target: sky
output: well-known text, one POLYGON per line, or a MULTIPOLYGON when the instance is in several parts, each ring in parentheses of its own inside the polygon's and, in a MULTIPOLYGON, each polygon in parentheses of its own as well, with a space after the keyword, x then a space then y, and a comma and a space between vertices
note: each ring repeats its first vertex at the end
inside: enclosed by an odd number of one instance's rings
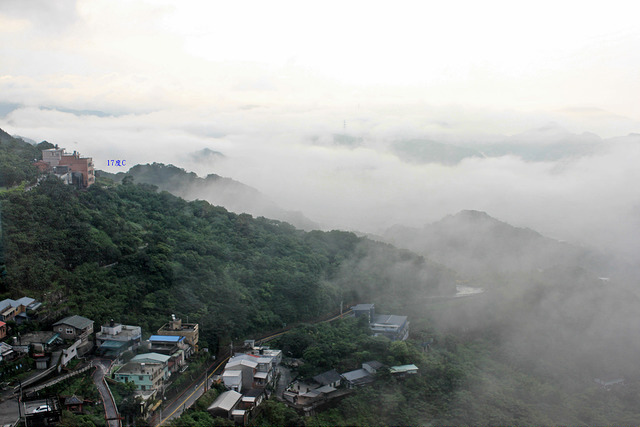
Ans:
POLYGON ((593 2, 560 1, 352 2, 73 0, 1 0, 0 15, 0 128, 12 134, 49 141, 93 157, 97 168, 115 172, 123 170, 107 166, 107 159, 126 159, 127 164, 159 162, 171 163, 204 176, 212 172, 254 186, 285 209, 298 210, 324 227, 377 233, 394 224, 419 226, 464 209, 477 209, 515 225, 533 228, 551 237, 631 254, 640 248, 633 238, 640 229, 640 195, 637 162, 640 157, 640 28, 629 1, 593 2), (546 146, 565 139, 574 142, 600 141, 589 154, 534 161, 515 155, 465 159, 454 165, 401 159, 392 149, 398 141, 418 139, 465 146, 494 143, 546 146), (197 153, 205 148, 224 154, 198 162, 197 153), (355 143, 336 143, 336 135, 349 135, 355 143))

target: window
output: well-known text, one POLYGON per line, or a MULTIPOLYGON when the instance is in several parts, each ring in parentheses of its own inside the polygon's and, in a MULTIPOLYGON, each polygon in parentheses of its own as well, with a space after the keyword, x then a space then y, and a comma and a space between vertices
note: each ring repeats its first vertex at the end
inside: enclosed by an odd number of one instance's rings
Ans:
POLYGON ((74 333, 74 329, 72 328, 66 328, 66 334, 72 334, 74 333))
POLYGON ((143 376, 140 375, 139 378, 140 382, 141 381, 143 380, 143 376))

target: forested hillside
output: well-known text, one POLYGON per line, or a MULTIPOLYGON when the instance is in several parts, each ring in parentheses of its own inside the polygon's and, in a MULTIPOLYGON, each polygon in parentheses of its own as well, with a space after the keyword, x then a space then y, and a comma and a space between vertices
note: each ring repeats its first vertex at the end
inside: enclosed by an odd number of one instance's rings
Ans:
MULTIPOLYGON (((635 424, 640 386, 640 372, 633 357, 640 349, 636 335, 638 295, 633 285, 595 275, 590 257, 563 244, 547 241, 533 231, 516 229, 475 211, 448 218, 421 233, 407 232, 399 243, 411 243, 451 267, 462 269, 469 285, 482 285, 487 292, 468 298, 451 298, 460 279, 454 271, 423 256, 344 232, 301 231, 284 222, 235 213, 201 200, 189 202, 129 176, 117 183, 103 178, 86 190, 76 190, 49 176, 25 192, 25 183, 34 184, 38 173, 29 160, 50 144, 31 145, 0 133, 0 164, 16 170, 0 193, 3 271, 0 275, 0 298, 30 296, 44 302, 40 320, 43 327, 67 314, 82 314, 99 324, 113 318, 123 323, 141 325, 146 335, 152 333, 173 314, 200 323, 202 344, 214 348, 222 341, 235 340, 322 316, 339 308, 341 303, 374 302, 378 312, 408 315, 411 320, 410 341, 394 343, 370 336, 347 322, 318 327, 306 325, 281 338, 277 345, 307 360, 306 374, 332 368, 355 370, 364 359, 377 358, 388 364, 415 363, 421 374, 403 381, 384 377, 368 388, 360 389, 329 410, 303 420, 309 425, 436 424, 635 424), (593 378, 624 378, 625 386, 607 392, 593 378)), ((276 403, 269 403, 260 422, 284 425, 281 418, 267 416, 282 412, 276 403)))
POLYGON ((2 283, 2 290, 14 296, 25 293, 44 300, 47 311, 58 317, 67 312, 82 314, 100 323, 112 318, 131 324, 139 324, 148 332, 155 330, 173 313, 200 323, 203 336, 208 340, 224 337, 237 337, 316 317, 338 309, 341 301, 375 301, 384 305, 385 300, 400 301, 420 295, 453 292, 455 280, 451 271, 414 254, 360 238, 345 232, 303 232, 285 223, 231 212, 203 201, 189 202, 145 184, 135 184, 127 178, 122 184, 110 187, 97 184, 84 191, 74 190, 50 176, 29 192, 13 191, 2 194, 2 220, 7 274, 2 283))
POLYGON ((45 141, 35 146, 13 137, 0 128, 0 187, 12 186, 20 183, 24 181, 34 181, 37 175, 37 169, 32 165, 33 161, 41 159, 41 150, 54 147, 53 145, 45 141))
POLYGON ((205 200, 215 205, 223 206, 231 211, 239 213, 248 213, 255 216, 262 216, 287 222, 298 228, 306 230, 319 229, 319 225, 307 218, 301 212, 287 211, 281 208, 258 190, 235 180, 214 174, 209 174, 204 178, 200 178, 196 174, 172 165, 166 165, 159 163, 132 166, 129 171, 115 174, 99 171, 100 175, 119 183, 127 176, 132 176, 137 183, 144 183, 157 186, 160 191, 166 191, 185 200, 205 200))

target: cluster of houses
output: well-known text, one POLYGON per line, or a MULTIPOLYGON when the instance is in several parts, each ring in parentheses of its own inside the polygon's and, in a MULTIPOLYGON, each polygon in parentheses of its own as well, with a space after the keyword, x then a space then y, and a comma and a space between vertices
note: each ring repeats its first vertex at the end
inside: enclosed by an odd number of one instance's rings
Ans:
MULTIPOLYGON (((114 360, 110 375, 114 381, 133 383, 143 402, 144 411, 155 410, 161 403, 158 393, 164 390, 174 372, 186 369, 187 359, 198 350, 199 328, 198 323, 186 323, 172 315, 171 319, 146 340, 142 341, 142 330, 140 326, 120 324, 112 320, 105 324, 94 334, 94 321, 79 315, 72 315, 55 322, 51 331, 36 331, 14 336, 11 343, 0 342, 0 362, 28 354, 34 359, 38 370, 59 370, 73 359, 94 351, 96 355, 114 360)), ((207 409, 212 415, 234 420, 237 424, 246 425, 261 402, 273 392, 278 374, 277 368, 282 360, 282 351, 263 346, 256 346, 254 340, 245 341, 245 353, 236 353, 227 361, 220 379, 227 389, 207 409)), ((373 382, 379 369, 387 369, 391 375, 403 376, 417 373, 418 367, 411 365, 386 367, 378 361, 368 361, 359 369, 342 373, 332 370, 303 381, 296 381, 288 385, 282 396, 285 403, 305 413, 348 393, 353 389, 373 382)), ((408 333, 409 323, 406 316, 376 315, 374 304, 359 304, 352 307, 354 316, 366 318, 374 335, 382 335, 394 340, 406 340, 408 333)), ((41 304, 28 296, 17 300, 7 299, 0 301, 0 339, 5 338, 9 332, 7 322, 23 323, 35 316, 41 304)), ((73 395, 68 403, 77 406, 82 400, 73 395)))
POLYGON ((263 399, 268 398, 275 383, 277 366, 282 362, 282 351, 263 346, 255 346, 254 340, 247 340, 244 346, 249 349, 243 353, 237 353, 229 359, 224 368, 222 380, 228 391, 221 394, 208 408, 208 412, 215 416, 233 419, 237 424, 246 425, 252 415, 263 399))
MULTIPOLYGON (((296 409, 308 412, 321 405, 348 394, 351 390, 374 382, 377 374, 381 369, 388 369, 378 361, 369 361, 362 364, 362 368, 340 374, 334 369, 315 376, 311 379, 303 381, 295 381, 289 385, 283 395, 285 402, 296 409)), ((389 374, 399 377, 418 373, 418 368, 415 364, 388 367, 389 374)))
MULTIPOLYGON (((0 360, 10 361, 24 355, 34 358, 37 370, 60 370, 76 357, 83 356, 93 350, 95 354, 115 361, 112 376, 117 381, 135 384, 136 389, 146 398, 155 397, 157 391, 162 389, 172 373, 185 368, 189 357, 198 349, 199 327, 197 323, 186 323, 174 316, 146 341, 142 342, 142 328, 138 326, 120 324, 112 320, 101 327, 94 337, 94 321, 79 315, 72 315, 55 322, 51 331, 35 331, 14 336, 10 343, 4 342, 0 343, 0 360), (141 353, 124 363, 119 363, 126 351, 141 353)), ((7 299, 0 302, 0 339, 5 338, 9 332, 7 322, 21 323, 29 320, 42 304, 29 297, 24 297, 17 300, 7 299)))
POLYGON ((66 153, 64 148, 59 148, 56 144, 55 148, 42 150, 42 159, 33 164, 39 168, 41 172, 48 172, 53 174, 64 182, 69 185, 73 185, 79 188, 86 188, 95 183, 95 173, 93 160, 89 157, 82 157, 78 152, 66 153))
MULTIPOLYGON (((237 353, 228 360, 221 378, 227 390, 223 393, 207 408, 211 415, 232 419, 239 425, 247 425, 248 420, 255 413, 255 409, 273 388, 276 377, 276 368, 282 359, 282 352, 264 347, 255 347, 251 340, 244 343, 250 350, 244 353, 237 353)), ((370 361, 362 364, 362 368, 339 374, 336 370, 328 371, 306 380, 295 381, 288 385, 281 396, 284 402, 298 411, 308 414, 316 408, 348 394, 354 389, 375 382, 376 374, 382 369, 387 370, 391 376, 401 377, 418 373, 418 367, 412 364, 388 367, 377 361, 370 361)), ((385 336, 394 341, 408 339, 409 324, 407 316, 376 314, 374 304, 359 304, 351 307, 354 317, 365 317, 374 336, 385 336)))
POLYGON ((199 327, 198 323, 186 323, 172 315, 171 320, 160 328, 155 335, 151 335, 148 340, 141 342, 141 331, 139 326, 122 325, 112 322, 102 327, 100 333, 96 335, 96 340, 102 343, 97 347, 96 352, 116 360, 112 368, 112 377, 115 381, 135 384, 136 396, 141 398, 142 404, 141 408, 144 413, 155 410, 163 401, 157 399, 160 392, 164 391, 173 373, 186 369, 187 359, 198 349, 199 327), (126 362, 122 361, 120 356, 127 350, 139 353, 126 362), (155 406, 150 405, 155 401, 155 406))

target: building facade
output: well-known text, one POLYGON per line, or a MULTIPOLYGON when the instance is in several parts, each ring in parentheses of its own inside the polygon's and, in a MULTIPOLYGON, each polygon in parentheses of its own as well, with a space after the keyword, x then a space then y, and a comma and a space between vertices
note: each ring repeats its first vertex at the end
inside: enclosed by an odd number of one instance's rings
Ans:
POLYGON ((89 337, 93 332, 93 321, 82 316, 74 315, 63 319, 53 324, 54 331, 60 334, 63 339, 79 339, 83 342, 87 341, 89 337))
POLYGON ((95 183, 95 172, 93 160, 89 157, 81 157, 79 153, 75 151, 71 154, 65 153, 64 148, 57 148, 42 150, 42 162, 48 165, 48 169, 52 170, 56 176, 63 180, 68 184, 75 184, 85 189, 95 183))
POLYGON ((185 341, 196 350, 199 337, 199 325, 196 323, 183 323, 181 319, 175 317, 175 315, 172 315, 172 320, 158 329, 157 334, 160 335, 181 336, 185 337, 185 341))

